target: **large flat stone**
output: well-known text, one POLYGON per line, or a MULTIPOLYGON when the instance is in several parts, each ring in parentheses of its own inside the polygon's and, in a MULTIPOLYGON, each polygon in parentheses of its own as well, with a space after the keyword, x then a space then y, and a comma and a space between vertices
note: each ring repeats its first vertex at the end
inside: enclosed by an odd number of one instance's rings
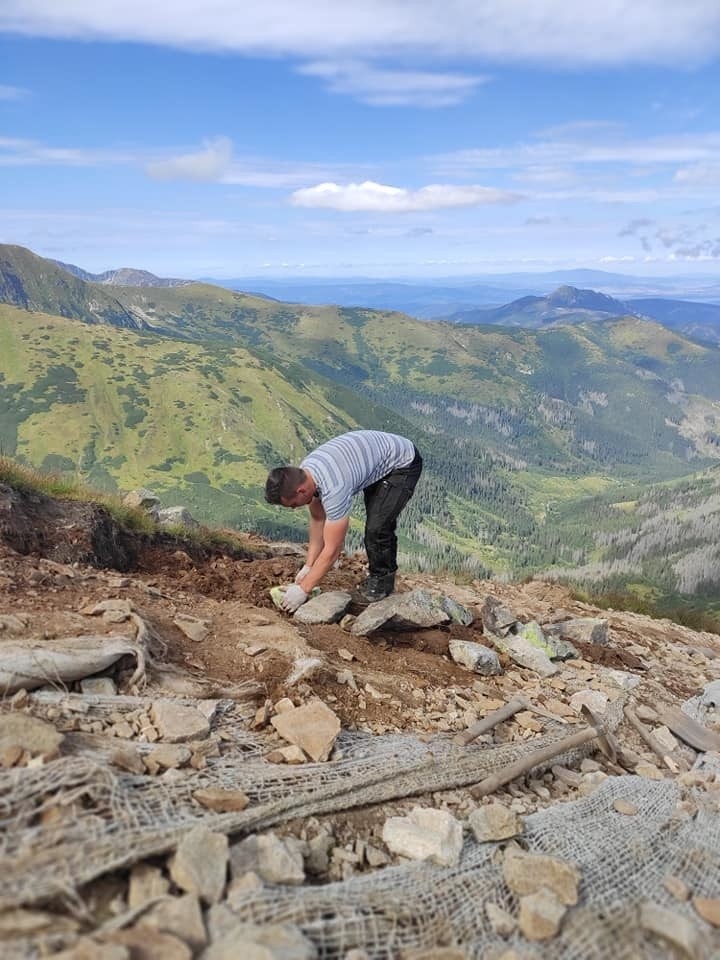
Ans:
POLYGON ((224 835, 213 832, 200 825, 193 828, 183 837, 169 863, 170 875, 179 888, 188 893, 195 893, 207 904, 218 903, 225 887, 228 859, 228 838, 224 835))
POLYGON ((320 624, 337 622, 342 618, 351 602, 351 595, 344 591, 330 591, 313 596, 295 612, 293 619, 304 624, 320 624))
POLYGON ((151 718, 162 740, 171 743, 203 739, 209 734, 210 725, 206 717, 194 707, 181 704, 168 700, 158 700, 153 702, 151 710, 151 718))
POLYGON ((413 629, 434 627, 448 622, 452 619, 442 606, 443 597, 421 589, 416 589, 407 593, 393 594, 369 606, 359 614, 350 627, 350 632, 358 636, 365 636, 384 626, 393 629, 413 629))
POLYGON ((417 807, 412 809, 407 817, 392 817, 387 819, 383 827, 383 840, 391 852, 414 860, 427 860, 441 866, 457 866, 463 843, 463 833, 462 824, 447 811, 417 807))
POLYGON ((336 714, 321 701, 316 699, 304 705, 284 712, 272 718, 271 723, 283 739, 298 746, 316 762, 324 761, 328 759, 341 728, 340 721, 336 714))

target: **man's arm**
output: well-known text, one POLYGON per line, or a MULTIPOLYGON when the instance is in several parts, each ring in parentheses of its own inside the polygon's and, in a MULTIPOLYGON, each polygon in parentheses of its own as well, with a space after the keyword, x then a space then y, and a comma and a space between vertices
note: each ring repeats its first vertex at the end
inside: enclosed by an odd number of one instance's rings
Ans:
POLYGON ((310 517, 308 534, 309 538, 309 543, 306 562, 308 566, 312 567, 324 548, 324 528, 326 521, 326 514, 321 502, 317 498, 312 500, 309 506, 310 517))
MULTIPOLYGON (((325 521, 322 531, 323 545, 321 551, 315 558, 311 569, 302 582, 302 587, 308 595, 319 583, 338 558, 342 550, 349 525, 349 517, 336 521, 325 521)), ((308 556, 308 563, 310 556, 310 550, 308 556)))

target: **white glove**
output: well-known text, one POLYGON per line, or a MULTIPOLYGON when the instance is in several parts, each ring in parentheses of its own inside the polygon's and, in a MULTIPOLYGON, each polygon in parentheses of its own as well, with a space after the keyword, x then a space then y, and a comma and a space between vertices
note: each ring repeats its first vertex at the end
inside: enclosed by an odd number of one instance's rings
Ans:
POLYGON ((308 600, 308 595, 299 584, 293 584, 287 590, 279 607, 286 612, 293 613, 303 604, 308 600))
POLYGON ((297 574, 295 578, 295 583, 299 585, 311 570, 311 566, 307 564, 304 564, 297 574))

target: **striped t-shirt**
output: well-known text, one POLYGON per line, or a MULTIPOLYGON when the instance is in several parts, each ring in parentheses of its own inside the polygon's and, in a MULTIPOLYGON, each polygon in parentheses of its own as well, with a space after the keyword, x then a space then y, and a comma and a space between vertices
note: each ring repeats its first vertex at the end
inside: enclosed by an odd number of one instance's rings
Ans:
POLYGON ((316 484, 327 519, 333 522, 349 516, 353 495, 386 476, 394 470, 408 466, 414 460, 415 448, 411 441, 398 435, 377 431, 360 430, 347 433, 322 444, 301 462, 300 468, 309 470, 316 484))

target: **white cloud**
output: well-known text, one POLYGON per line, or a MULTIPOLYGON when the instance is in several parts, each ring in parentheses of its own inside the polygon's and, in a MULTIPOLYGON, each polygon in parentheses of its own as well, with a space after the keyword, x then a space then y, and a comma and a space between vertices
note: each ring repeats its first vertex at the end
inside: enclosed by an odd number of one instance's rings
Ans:
POLYGON ((712 161, 695 164, 678 170, 673 177, 676 183, 698 186, 716 187, 720 186, 720 162, 712 161))
POLYGON ((488 187, 439 184, 428 185, 417 190, 410 190, 366 181, 362 183, 351 183, 343 186, 333 182, 322 183, 313 187, 297 190, 292 194, 291 203, 296 206, 331 209, 347 212, 399 213, 474 206, 485 204, 511 203, 521 199, 519 195, 488 187))
POLYGON ((526 171, 526 176, 532 176, 534 171, 566 169, 570 158, 574 166, 585 165, 629 164, 652 166, 703 162, 715 159, 720 149, 720 131, 694 134, 633 138, 620 135, 610 138, 605 132, 596 139, 591 137, 569 136, 525 142, 504 147, 469 149, 435 157, 434 164, 437 171, 468 175, 478 170, 505 168, 511 169, 520 168, 526 171))
POLYGON ((61 166, 84 167, 100 165, 132 163, 136 161, 137 156, 129 152, 106 149, 91 149, 79 147, 53 147, 32 140, 0 137, 0 166, 61 166))
POLYGON ((228 137, 219 137, 211 141, 207 141, 201 150, 162 160, 154 161, 147 164, 146 170, 153 179, 162 180, 185 180, 209 182, 221 180, 230 167, 233 149, 232 143, 228 137))
POLYGON ((322 78, 327 82, 331 92, 351 95, 364 102, 376 106, 402 106, 441 107, 457 104, 473 92, 475 88, 488 81, 486 77, 451 73, 435 73, 423 71, 384 69, 356 60, 340 61, 320 61, 307 64, 298 69, 301 74, 322 78))
POLYGON ((530 62, 560 65, 659 63, 675 66, 704 62, 720 51, 720 4, 715 0, 687 0, 683 4, 662 0, 606 0, 602 3, 569 3, 565 0, 466 0, 365 0, 361 3, 345 3, 334 0, 266 0, 262 3, 239 3, 235 0, 174 0, 173 4, 126 0, 122 4, 89 0, 3 0, 0 12, 0 29, 36 36, 86 38, 153 43, 197 50, 235 51, 249 55, 289 55, 302 58, 367 58, 409 56, 449 60, 460 57, 487 62, 530 62))
POLYGON ((0 101, 14 101, 23 99, 29 92, 27 89, 15 86, 0 84, 0 101))

